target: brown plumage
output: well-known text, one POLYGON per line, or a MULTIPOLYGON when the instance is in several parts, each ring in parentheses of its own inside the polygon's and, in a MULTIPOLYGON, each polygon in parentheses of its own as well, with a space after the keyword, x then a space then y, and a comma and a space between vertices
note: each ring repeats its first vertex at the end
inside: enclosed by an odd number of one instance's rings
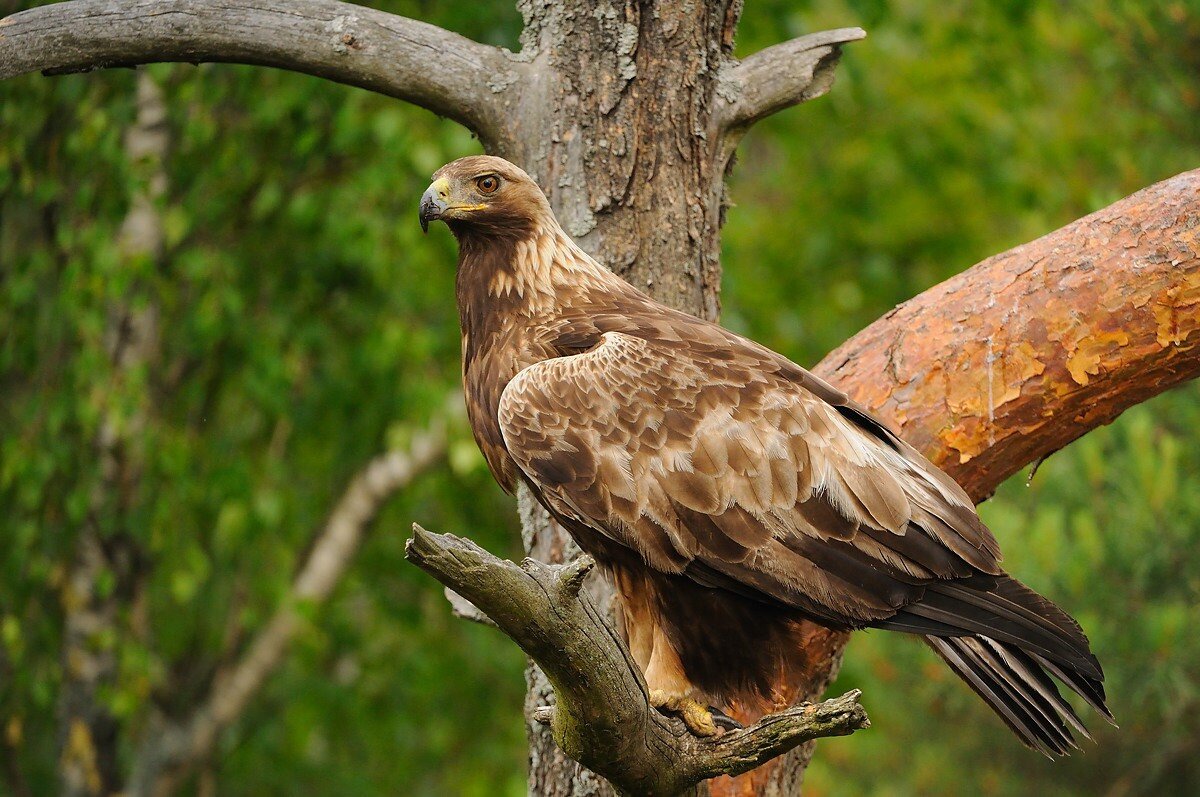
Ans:
POLYGON ((621 600, 631 652, 644 671, 654 704, 681 712, 695 732, 713 732, 710 718, 697 704, 768 695, 773 674, 799 654, 795 623, 804 618, 838 629, 887 628, 920 635, 1027 744, 1048 754, 1065 754, 1074 744, 1071 728, 1087 733, 1054 684, 1052 674, 1106 717, 1102 671, 1076 621, 1002 571, 997 543, 960 487, 863 408, 788 359, 732 332, 656 303, 589 257, 560 228, 543 193, 523 171, 498 157, 468 157, 443 167, 421 201, 421 220, 443 219, 459 241, 457 296, 463 332, 463 374, 471 426, 490 468, 508 492, 523 481, 542 504, 611 575, 621 600))

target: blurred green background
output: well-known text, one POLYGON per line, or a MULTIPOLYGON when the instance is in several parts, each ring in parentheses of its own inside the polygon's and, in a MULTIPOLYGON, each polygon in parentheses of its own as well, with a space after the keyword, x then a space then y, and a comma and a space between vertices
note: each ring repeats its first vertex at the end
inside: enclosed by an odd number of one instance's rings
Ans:
MULTIPOLYGON (((0 84, 0 561, 0 749, 39 795, 54 791, 64 571, 100 476, 94 445, 101 416, 147 418, 134 443, 146 463, 121 520, 152 563, 145 596, 101 643, 117 651, 121 680, 104 698, 133 740, 145 726, 148 705, 182 712, 223 654, 230 620, 252 634, 286 588, 298 558, 356 468, 437 415, 458 380, 458 334, 453 302, 453 242, 443 229, 421 238, 414 204, 438 165, 479 148, 462 128, 399 102, 301 76, 252 67, 152 66, 170 112, 165 267, 123 257, 116 236, 143 174, 121 145, 135 114, 135 73, 118 71, 48 79, 34 75, 0 84), (117 300, 162 308, 162 368, 116 375, 103 341, 108 310, 117 300)), ((762 123, 742 143, 724 242, 724 323, 809 364, 893 305, 987 256, 1043 234, 1148 184, 1200 164, 1200 2, 749 1, 742 20, 739 54, 817 29, 861 24, 871 37, 847 48, 831 95, 762 123)), ((981 509, 1005 548, 1009 569, 1079 617, 1105 665, 1119 732, 1093 721, 1099 744, 1059 764, 1032 755, 923 647, 881 632, 856 636, 835 690, 861 686, 874 728, 849 739, 822 742, 806 783, 808 795, 1193 795, 1200 770, 1200 390, 1192 384, 1137 408, 1046 461, 1029 488, 1019 475, 981 509)), ((435 583, 402 560, 409 522, 467 535, 509 557, 521 551, 514 506, 491 481, 465 430, 455 427, 450 460, 392 501, 330 604, 311 618, 287 663, 222 743, 206 782, 227 795, 341 794, 480 795, 524 794, 523 659, 498 633, 453 619, 435 583)), ((507 1, 470 3, 376 2, 376 6, 443 25, 482 41, 516 48, 520 18, 507 1)))

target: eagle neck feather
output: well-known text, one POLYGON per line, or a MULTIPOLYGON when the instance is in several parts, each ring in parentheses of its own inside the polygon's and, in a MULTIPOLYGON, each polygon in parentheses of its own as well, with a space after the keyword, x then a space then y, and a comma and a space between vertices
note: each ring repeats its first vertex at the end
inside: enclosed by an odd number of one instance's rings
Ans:
POLYGON ((496 414, 500 396, 510 380, 524 367, 564 354, 557 342, 565 338, 574 342, 600 338, 588 308, 596 295, 610 296, 628 286, 578 247, 552 218, 512 234, 490 230, 455 229, 460 244, 456 291, 463 341, 463 374, 468 412, 478 442, 493 473, 507 490, 515 488, 516 468, 503 443, 496 414))

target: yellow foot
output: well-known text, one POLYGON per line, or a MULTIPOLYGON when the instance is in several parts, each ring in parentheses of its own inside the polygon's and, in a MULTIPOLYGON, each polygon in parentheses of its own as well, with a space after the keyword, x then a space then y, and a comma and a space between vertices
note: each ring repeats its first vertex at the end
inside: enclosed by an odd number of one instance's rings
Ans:
POLYGON ((651 705, 660 710, 676 713, 683 721, 685 725, 693 734, 703 737, 709 737, 718 735, 718 729, 709 710, 701 703, 691 698, 670 695, 663 690, 651 690, 649 696, 651 705))

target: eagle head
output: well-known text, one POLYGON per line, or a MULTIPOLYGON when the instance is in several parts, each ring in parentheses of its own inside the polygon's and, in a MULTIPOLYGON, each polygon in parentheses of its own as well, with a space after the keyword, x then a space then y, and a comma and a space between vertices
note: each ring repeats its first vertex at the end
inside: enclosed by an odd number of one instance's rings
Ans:
POLYGON ((544 219, 551 216, 549 204, 543 192, 526 172, 504 159, 491 156, 469 156, 454 161, 444 166, 433 175, 433 182, 420 199, 419 218, 423 230, 427 232, 429 221, 443 220, 456 235, 468 232, 521 236, 533 230, 544 219))

